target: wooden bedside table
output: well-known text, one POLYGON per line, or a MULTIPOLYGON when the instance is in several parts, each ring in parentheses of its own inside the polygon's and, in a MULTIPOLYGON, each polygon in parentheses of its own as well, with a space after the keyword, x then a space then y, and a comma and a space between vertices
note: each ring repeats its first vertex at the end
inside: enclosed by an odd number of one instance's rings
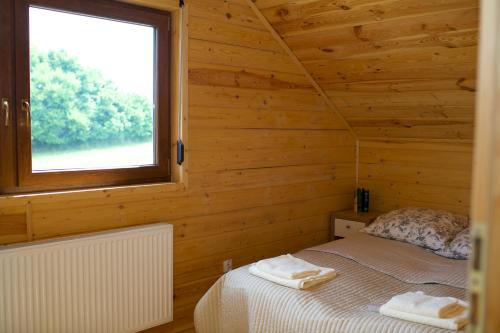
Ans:
POLYGON ((356 213, 352 210, 348 210, 344 211, 336 212, 331 215, 330 226, 330 240, 333 240, 345 237, 358 231, 366 226, 375 220, 378 216, 382 214, 381 212, 372 211, 368 212, 362 212, 356 213))

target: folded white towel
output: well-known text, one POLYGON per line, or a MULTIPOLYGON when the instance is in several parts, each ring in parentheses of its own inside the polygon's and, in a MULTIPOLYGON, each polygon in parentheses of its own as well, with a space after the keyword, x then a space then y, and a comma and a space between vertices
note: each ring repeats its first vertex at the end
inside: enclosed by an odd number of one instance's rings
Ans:
POLYGON ((261 271, 256 264, 250 265, 249 272, 252 274, 259 277, 281 285, 292 288, 299 289, 306 289, 318 284, 328 281, 332 279, 337 275, 334 269, 328 268, 319 267, 320 271, 317 275, 305 277, 300 279, 287 279, 261 271))
POLYGON ((257 268, 261 271, 275 276, 287 279, 298 279, 310 276, 318 275, 320 272, 320 267, 312 264, 299 258, 297 258, 289 254, 287 254, 272 258, 261 260, 256 263, 257 268))
POLYGON ((401 311, 423 316, 437 318, 441 318, 454 317, 459 313, 463 312, 464 306, 460 304, 461 301, 453 297, 436 297, 427 295, 420 291, 416 292, 409 292, 399 295, 394 296, 391 300, 386 303, 386 307, 397 311, 401 311))
POLYGON ((389 307, 385 304, 380 307, 379 312, 384 315, 404 320, 433 326, 446 329, 455 330, 459 330, 468 324, 468 311, 464 310, 461 314, 451 318, 437 318, 419 315, 401 311, 395 310, 389 307))

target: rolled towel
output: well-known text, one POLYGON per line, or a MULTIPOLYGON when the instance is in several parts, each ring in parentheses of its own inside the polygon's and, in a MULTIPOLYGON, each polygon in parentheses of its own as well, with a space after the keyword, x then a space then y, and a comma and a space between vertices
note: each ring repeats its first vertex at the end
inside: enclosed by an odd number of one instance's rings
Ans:
POLYGON ((277 275, 270 274, 259 269, 256 264, 252 264, 249 269, 250 273, 256 276, 284 286, 297 289, 306 289, 319 284, 330 280, 334 278, 336 274, 335 270, 330 268, 319 267, 320 272, 318 274, 298 279, 288 279, 276 276, 277 275))
POLYGON ((468 324, 468 311, 466 310, 462 311, 462 313, 454 317, 448 318, 439 318, 424 316, 406 312, 396 310, 391 308, 384 304, 379 309, 380 314, 404 320, 437 327, 445 329, 454 330, 459 330, 468 324))
POLYGON ((427 295, 420 291, 416 292, 409 292, 399 295, 394 296, 391 300, 386 303, 386 306, 391 309, 428 317, 439 318, 446 318, 453 317, 462 312, 464 308, 460 303, 461 301, 453 297, 436 297, 427 295))
POLYGON ((301 259, 288 254, 273 258, 261 260, 256 263, 257 268, 261 271, 285 279, 299 279, 311 276, 317 275, 321 272, 319 267, 301 259))

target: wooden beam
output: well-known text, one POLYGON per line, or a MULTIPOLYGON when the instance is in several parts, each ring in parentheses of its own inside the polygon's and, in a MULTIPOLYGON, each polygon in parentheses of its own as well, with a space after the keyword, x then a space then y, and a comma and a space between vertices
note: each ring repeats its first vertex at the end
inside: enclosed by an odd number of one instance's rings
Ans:
POLYGON ((500 246, 498 241, 500 236, 500 189, 499 176, 500 158, 499 154, 500 138, 498 131, 500 120, 498 113, 500 102, 499 96, 500 88, 500 52, 498 52, 500 31, 500 3, 496 0, 481 0, 480 37, 477 104, 476 108, 475 137, 472 190, 471 227, 474 247, 472 263, 469 267, 469 298, 473 301, 471 305, 471 323, 468 331, 472 333, 489 333, 498 332, 500 325, 500 318, 498 314, 500 310, 500 288, 498 284, 500 276, 500 266, 498 259, 500 252, 500 246))
POLYGON ((357 136, 353 129, 337 108, 330 99, 325 92, 312 76, 295 54, 277 32, 257 7, 253 1, 254 0, 247 0, 248 5, 249 5, 255 14, 279 44, 292 60, 300 69, 310 82, 319 95, 325 102, 330 109, 334 111, 355 139, 357 139, 357 136))

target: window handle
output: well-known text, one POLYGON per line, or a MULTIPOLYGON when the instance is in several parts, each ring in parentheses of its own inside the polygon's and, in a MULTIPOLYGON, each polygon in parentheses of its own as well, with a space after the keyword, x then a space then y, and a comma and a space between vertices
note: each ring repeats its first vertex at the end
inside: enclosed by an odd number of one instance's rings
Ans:
POLYGON ((9 126, 10 118, 10 111, 9 102, 7 98, 3 98, 1 103, 2 111, 4 112, 5 116, 5 126, 7 127, 9 126))
POLYGON ((22 99, 22 111, 26 113, 26 123, 29 128, 30 125, 30 112, 31 114, 30 104, 28 100, 24 99, 22 99))

